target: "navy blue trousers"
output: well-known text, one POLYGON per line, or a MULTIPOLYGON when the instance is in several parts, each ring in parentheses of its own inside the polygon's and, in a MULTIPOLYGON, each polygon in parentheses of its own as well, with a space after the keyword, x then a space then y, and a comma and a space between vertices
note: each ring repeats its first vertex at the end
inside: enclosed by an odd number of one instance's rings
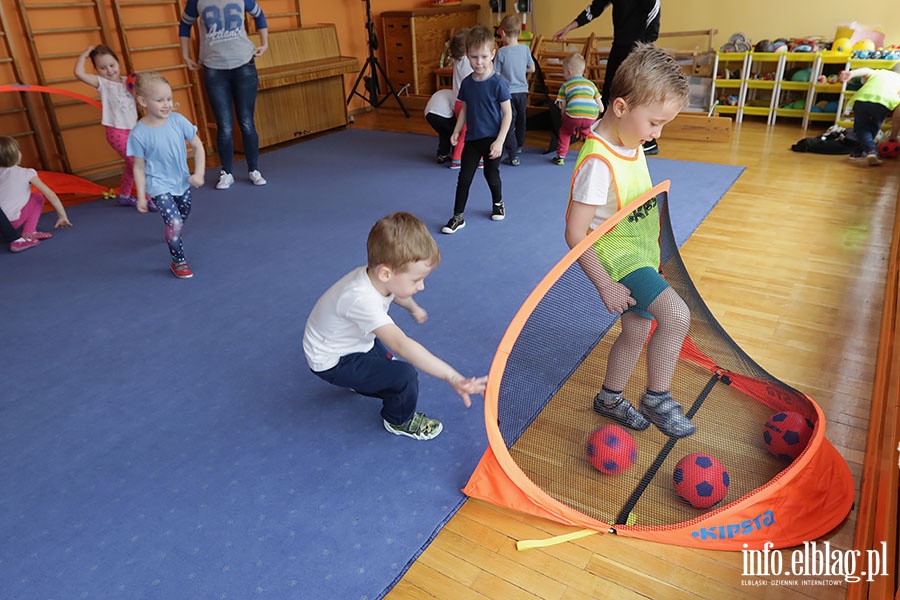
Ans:
POLYGON ((391 355, 382 342, 376 338, 374 347, 366 353, 355 353, 343 356, 335 367, 321 372, 312 371, 326 382, 341 387, 349 388, 362 395, 382 399, 381 417, 391 425, 399 425, 412 418, 417 404, 418 392, 418 372, 411 364, 400 360, 392 360, 391 355))
POLYGON ((878 103, 860 101, 853 104, 854 121, 853 128, 857 138, 857 150, 863 154, 867 154, 876 150, 875 139, 884 121, 891 113, 890 109, 878 103))

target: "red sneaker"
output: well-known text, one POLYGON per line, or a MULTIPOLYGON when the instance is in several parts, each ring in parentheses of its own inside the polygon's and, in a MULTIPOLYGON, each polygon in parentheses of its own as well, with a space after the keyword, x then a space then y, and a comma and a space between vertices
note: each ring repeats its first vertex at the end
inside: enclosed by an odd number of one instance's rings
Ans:
POLYGON ((43 240, 52 238, 53 234, 45 232, 33 231, 35 232, 25 233, 21 236, 27 239, 38 240, 43 240))
POLYGON ((184 279, 191 278, 193 277, 193 273, 186 263, 172 263, 170 267, 172 272, 177 278, 184 279))
POLYGON ((11 252, 15 253, 23 251, 36 246, 40 244, 40 241, 36 239, 25 238, 21 241, 15 241, 10 243, 9 247, 11 252))

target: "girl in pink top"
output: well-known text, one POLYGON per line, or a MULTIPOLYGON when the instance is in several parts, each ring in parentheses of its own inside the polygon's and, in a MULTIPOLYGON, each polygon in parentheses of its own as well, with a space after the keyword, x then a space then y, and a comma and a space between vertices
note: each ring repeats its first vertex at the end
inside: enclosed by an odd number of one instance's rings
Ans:
POLYGON ((45 198, 50 201, 58 216, 54 229, 72 226, 58 197, 38 176, 36 170, 19 166, 22 156, 18 144, 13 137, 0 137, 0 208, 15 229, 21 228, 22 236, 10 244, 10 251, 17 252, 38 245, 41 240, 51 238, 53 234, 35 231, 42 212, 45 198), (31 193, 32 185, 40 193, 31 193))
MULTIPOLYGON (((88 47, 78 58, 74 70, 74 75, 80 80, 98 90, 102 106, 101 124, 105 126, 108 144, 126 161, 120 184, 118 199, 119 204, 126 206, 136 206, 136 199, 132 194, 134 183, 133 170, 134 158, 127 156, 126 150, 128 137, 138 118, 134 97, 126 85, 126 78, 121 75, 119 62, 113 50, 106 45, 88 47), (85 69, 85 61, 90 58, 98 75, 87 73, 85 69)), ((150 209, 154 210, 155 206, 150 203, 150 209)))

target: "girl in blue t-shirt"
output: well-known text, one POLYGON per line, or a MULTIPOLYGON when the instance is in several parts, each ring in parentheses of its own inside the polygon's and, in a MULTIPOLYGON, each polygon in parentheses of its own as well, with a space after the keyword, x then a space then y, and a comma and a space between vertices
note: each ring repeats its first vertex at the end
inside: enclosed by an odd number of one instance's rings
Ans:
POLYGON ((177 278, 189 278, 193 276, 184 255, 182 240, 182 230, 191 210, 191 186, 200 187, 204 184, 205 154, 202 142, 197 134, 197 127, 180 114, 175 112, 171 87, 166 79, 156 72, 139 73, 135 85, 136 102, 144 109, 145 114, 133 128, 127 144, 127 155, 134 157, 134 172, 137 195, 137 210, 144 213, 148 211, 147 194, 152 198, 165 222, 165 236, 172 259, 171 270, 177 278), (185 141, 190 142, 194 155, 194 174, 188 172, 185 141))

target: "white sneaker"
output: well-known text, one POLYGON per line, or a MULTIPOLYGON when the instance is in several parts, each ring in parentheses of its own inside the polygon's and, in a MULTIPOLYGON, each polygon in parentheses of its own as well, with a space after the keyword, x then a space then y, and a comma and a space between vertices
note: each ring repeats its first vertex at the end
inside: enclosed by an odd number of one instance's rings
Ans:
POLYGON ((224 171, 220 171, 220 176, 215 188, 221 190, 229 189, 234 182, 234 178, 231 174, 224 171))
POLYGON ((266 185, 267 181, 261 174, 259 170, 254 170, 249 172, 249 178, 252 184, 258 186, 266 185))

